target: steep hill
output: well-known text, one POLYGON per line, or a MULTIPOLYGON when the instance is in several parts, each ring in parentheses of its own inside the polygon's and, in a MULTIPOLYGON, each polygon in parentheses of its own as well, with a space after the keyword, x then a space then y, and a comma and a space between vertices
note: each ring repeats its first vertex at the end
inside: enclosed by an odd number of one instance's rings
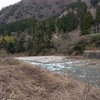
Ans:
MULTIPOLYGON (((91 3, 91 1, 93 1, 93 4, 95 4, 95 0, 22 0, 21 1, 13 5, 11 5, 2 9, 0 12, 0 25, 7 23, 8 23, 19 20, 20 19, 34 17, 35 15, 35 18, 39 20, 47 18, 53 15, 55 15, 59 14, 63 11, 66 10, 67 5, 71 3, 72 2, 81 1, 86 3, 88 7, 88 9, 90 9, 91 3)), ((98 5, 100 4, 99 0, 97 1, 98 5)), ((91 11, 94 15, 94 11, 95 10, 91 11)))
POLYGON ((29 18, 35 16, 35 18, 40 20, 51 16, 57 14, 61 13, 61 10, 62 12, 65 8, 66 10, 66 5, 67 5, 72 2, 76 1, 78 0, 69 0, 71 1, 67 0, 22 0, 22 1, 15 4, 2 9, 0 12, 0 24, 12 22, 17 20, 25 18, 29 18))
MULTIPOLYGON (((23 0, 13 5, 11 5, 2 9, 0 12, 0 25, 11 22, 19 20, 19 19, 28 18, 35 16, 35 18, 39 20, 47 18, 53 15, 55 15, 59 14, 63 11, 66 10, 67 5, 71 3, 72 2, 81 1, 80 0, 79 0, 23 0)), ((87 4, 88 8, 89 9, 91 5, 90 1, 96 1, 94 0, 81 0, 83 2, 85 2, 87 4)), ((90 11, 93 13, 94 13, 94 11, 90 11)), ((99 1, 98 4, 99 6, 99 1)))

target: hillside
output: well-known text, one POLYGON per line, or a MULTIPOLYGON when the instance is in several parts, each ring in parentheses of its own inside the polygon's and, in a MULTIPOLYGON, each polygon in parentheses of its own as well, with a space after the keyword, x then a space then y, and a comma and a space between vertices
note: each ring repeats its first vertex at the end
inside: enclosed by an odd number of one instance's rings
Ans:
MULTIPOLYGON (((0 46, 1 50, 2 48, 6 50, 8 54, 20 53, 24 52, 28 55, 52 55, 57 54, 55 55, 62 54, 71 55, 78 54, 82 54, 83 51, 80 48, 80 44, 81 44, 86 41, 81 41, 82 43, 78 42, 80 38, 86 35, 92 35, 90 34, 100 33, 100 4, 99 6, 100 1, 92 0, 88 1, 84 0, 69 0, 71 1, 63 0, 64 1, 59 0, 51 1, 53 0, 46 1, 48 0, 42 0, 41 2, 37 0, 33 0, 25 1, 27 0, 22 0, 22 1, 15 4, 11 6, 9 6, 5 8, 0 11, 0 18, 1 22, 0 29, 0 37, 1 35, 0 42, 0 46)), ((94 43, 94 44, 99 43, 99 39, 96 39, 94 43)), ((99 49, 100 44, 94 47, 95 49, 99 49)), ((87 49, 91 49, 91 47, 87 49)), ((88 48, 83 49, 84 50, 88 48)))
MULTIPOLYGON (((40 20, 50 17, 50 16, 59 14, 65 10, 66 10, 67 5, 73 2, 80 1, 78 0, 40 0, 42 1, 36 0, 21 0, 21 1, 13 5, 11 5, 2 9, 0 12, 0 25, 7 23, 13 22, 24 18, 28 18, 36 16, 34 17, 39 20, 40 20)), ((92 0, 81 0, 81 1, 86 3, 88 7, 88 10, 91 6, 90 1, 92 0)))
POLYGON ((29 1, 25 0, 22 0, 22 1, 15 4, 2 9, 0 12, 0 24, 8 23, 11 22, 19 20, 19 19, 28 18, 35 16, 35 18, 39 20, 50 17, 50 16, 60 14, 61 12, 61 11, 65 10, 67 5, 72 2, 76 1, 78 0, 69 0, 71 1, 67 0, 27 0, 29 1))
POLYGON ((90 84, 84 84, 68 78, 64 76, 53 73, 35 66, 24 63, 21 63, 11 58, 4 58, 3 61, 0 57, 0 99, 2 100, 6 99, 15 100, 68 100, 66 99, 71 100, 99 100, 100 98, 100 89, 98 89, 89 85, 90 84))

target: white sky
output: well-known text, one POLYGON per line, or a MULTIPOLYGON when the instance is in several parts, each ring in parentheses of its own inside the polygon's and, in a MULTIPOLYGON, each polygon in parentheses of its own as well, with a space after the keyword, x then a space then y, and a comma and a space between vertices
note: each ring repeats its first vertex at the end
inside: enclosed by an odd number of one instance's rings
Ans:
POLYGON ((0 0, 0 10, 4 7, 11 5, 17 2, 22 1, 20 0, 0 0))

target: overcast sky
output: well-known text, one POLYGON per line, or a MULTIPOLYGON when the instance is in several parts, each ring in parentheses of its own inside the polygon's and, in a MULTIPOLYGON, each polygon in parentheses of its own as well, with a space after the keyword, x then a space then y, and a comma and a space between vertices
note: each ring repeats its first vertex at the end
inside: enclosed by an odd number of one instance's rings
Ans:
POLYGON ((0 0, 0 10, 4 7, 11 5, 17 2, 22 1, 20 0, 0 0))

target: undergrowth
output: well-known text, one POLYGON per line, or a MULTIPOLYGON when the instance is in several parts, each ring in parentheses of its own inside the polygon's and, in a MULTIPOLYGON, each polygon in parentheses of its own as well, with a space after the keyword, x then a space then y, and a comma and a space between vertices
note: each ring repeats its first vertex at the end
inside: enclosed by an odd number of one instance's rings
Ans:
POLYGON ((95 34, 85 35, 79 38, 79 40, 74 43, 71 47, 70 49, 70 53, 73 54, 74 52, 75 55, 80 54, 82 54, 84 50, 95 50, 93 49, 98 50, 100 49, 100 33, 97 34, 95 34))

